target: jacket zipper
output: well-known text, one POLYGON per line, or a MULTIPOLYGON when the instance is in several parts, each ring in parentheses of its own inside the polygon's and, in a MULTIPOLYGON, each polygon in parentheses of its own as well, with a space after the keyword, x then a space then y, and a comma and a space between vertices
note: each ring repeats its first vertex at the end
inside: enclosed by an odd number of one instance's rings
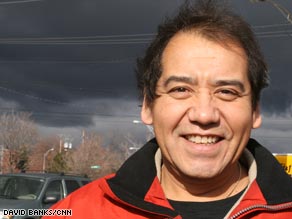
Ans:
POLYGON ((291 202, 283 204, 274 206, 266 205, 254 205, 241 210, 232 216, 227 219, 235 219, 244 214, 250 211, 257 209, 264 209, 270 211, 277 211, 286 209, 291 208, 292 208, 292 202, 291 202))

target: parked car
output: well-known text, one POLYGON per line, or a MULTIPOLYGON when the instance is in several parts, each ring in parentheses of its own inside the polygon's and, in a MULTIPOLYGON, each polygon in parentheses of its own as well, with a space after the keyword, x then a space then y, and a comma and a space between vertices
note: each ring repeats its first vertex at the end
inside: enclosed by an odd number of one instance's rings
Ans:
POLYGON ((0 219, 39 219, 43 213, 41 210, 48 209, 52 205, 65 197, 72 192, 91 181, 90 179, 84 176, 60 174, 46 173, 19 173, 15 174, 4 174, 0 175, 0 219))

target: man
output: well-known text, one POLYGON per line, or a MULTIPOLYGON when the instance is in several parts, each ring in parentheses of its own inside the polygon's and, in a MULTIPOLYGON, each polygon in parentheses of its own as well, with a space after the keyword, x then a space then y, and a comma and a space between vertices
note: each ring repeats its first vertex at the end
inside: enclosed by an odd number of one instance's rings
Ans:
POLYGON ((160 26, 158 34, 138 64, 138 82, 144 98, 141 114, 142 121, 148 125, 153 125, 155 137, 140 150, 126 161, 117 173, 98 180, 82 188, 53 207, 59 209, 72 209, 72 218, 84 219, 97 218, 185 218, 189 219, 198 218, 210 219, 231 218, 257 218, 267 219, 272 218, 285 219, 292 218, 292 181, 271 153, 250 137, 251 129, 261 126, 261 118, 259 106, 260 92, 268 83, 267 69, 260 50, 248 25, 239 17, 215 2, 205 0, 193 5, 185 4, 177 16, 166 21, 160 26))

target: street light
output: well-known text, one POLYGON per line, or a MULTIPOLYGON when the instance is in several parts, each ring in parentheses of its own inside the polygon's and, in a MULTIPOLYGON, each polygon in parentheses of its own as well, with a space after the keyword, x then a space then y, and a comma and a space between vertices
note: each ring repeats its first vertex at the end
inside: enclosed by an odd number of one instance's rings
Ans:
POLYGON ((140 147, 129 147, 129 150, 132 151, 136 151, 140 149, 140 147))
POLYGON ((4 145, 0 145, 1 149, 0 154, 1 158, 0 159, 0 165, 1 167, 0 174, 4 173, 3 172, 3 170, 4 166, 3 168, 4 164, 3 166, 4 162, 4 159, 5 151, 9 151, 9 149, 5 148, 4 149, 4 145))
POLYGON ((71 142, 67 142, 67 140, 64 144, 64 151, 66 151, 72 149, 72 143, 71 142))
POLYGON ((49 153, 50 152, 54 150, 54 148, 52 148, 48 150, 44 153, 43 158, 43 172, 45 172, 45 166, 46 158, 49 153))
POLYGON ((72 138, 69 136, 63 134, 59 134, 60 141, 59 146, 59 153, 62 153, 62 150, 66 151, 65 152, 71 149, 72 149, 72 138))

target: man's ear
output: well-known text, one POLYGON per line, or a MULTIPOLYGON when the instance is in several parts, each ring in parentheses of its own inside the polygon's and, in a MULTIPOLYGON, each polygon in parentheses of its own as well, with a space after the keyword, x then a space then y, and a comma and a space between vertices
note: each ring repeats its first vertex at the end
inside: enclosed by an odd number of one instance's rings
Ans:
POLYGON ((260 127, 262 123, 262 118, 260 110, 260 107, 258 103, 256 107, 256 108, 253 112, 253 123, 252 128, 255 129, 260 127))
POLYGON ((152 125, 153 119, 152 114, 152 110, 150 106, 146 103, 145 96, 144 98, 141 111, 141 120, 142 120, 144 124, 148 125, 152 125))

